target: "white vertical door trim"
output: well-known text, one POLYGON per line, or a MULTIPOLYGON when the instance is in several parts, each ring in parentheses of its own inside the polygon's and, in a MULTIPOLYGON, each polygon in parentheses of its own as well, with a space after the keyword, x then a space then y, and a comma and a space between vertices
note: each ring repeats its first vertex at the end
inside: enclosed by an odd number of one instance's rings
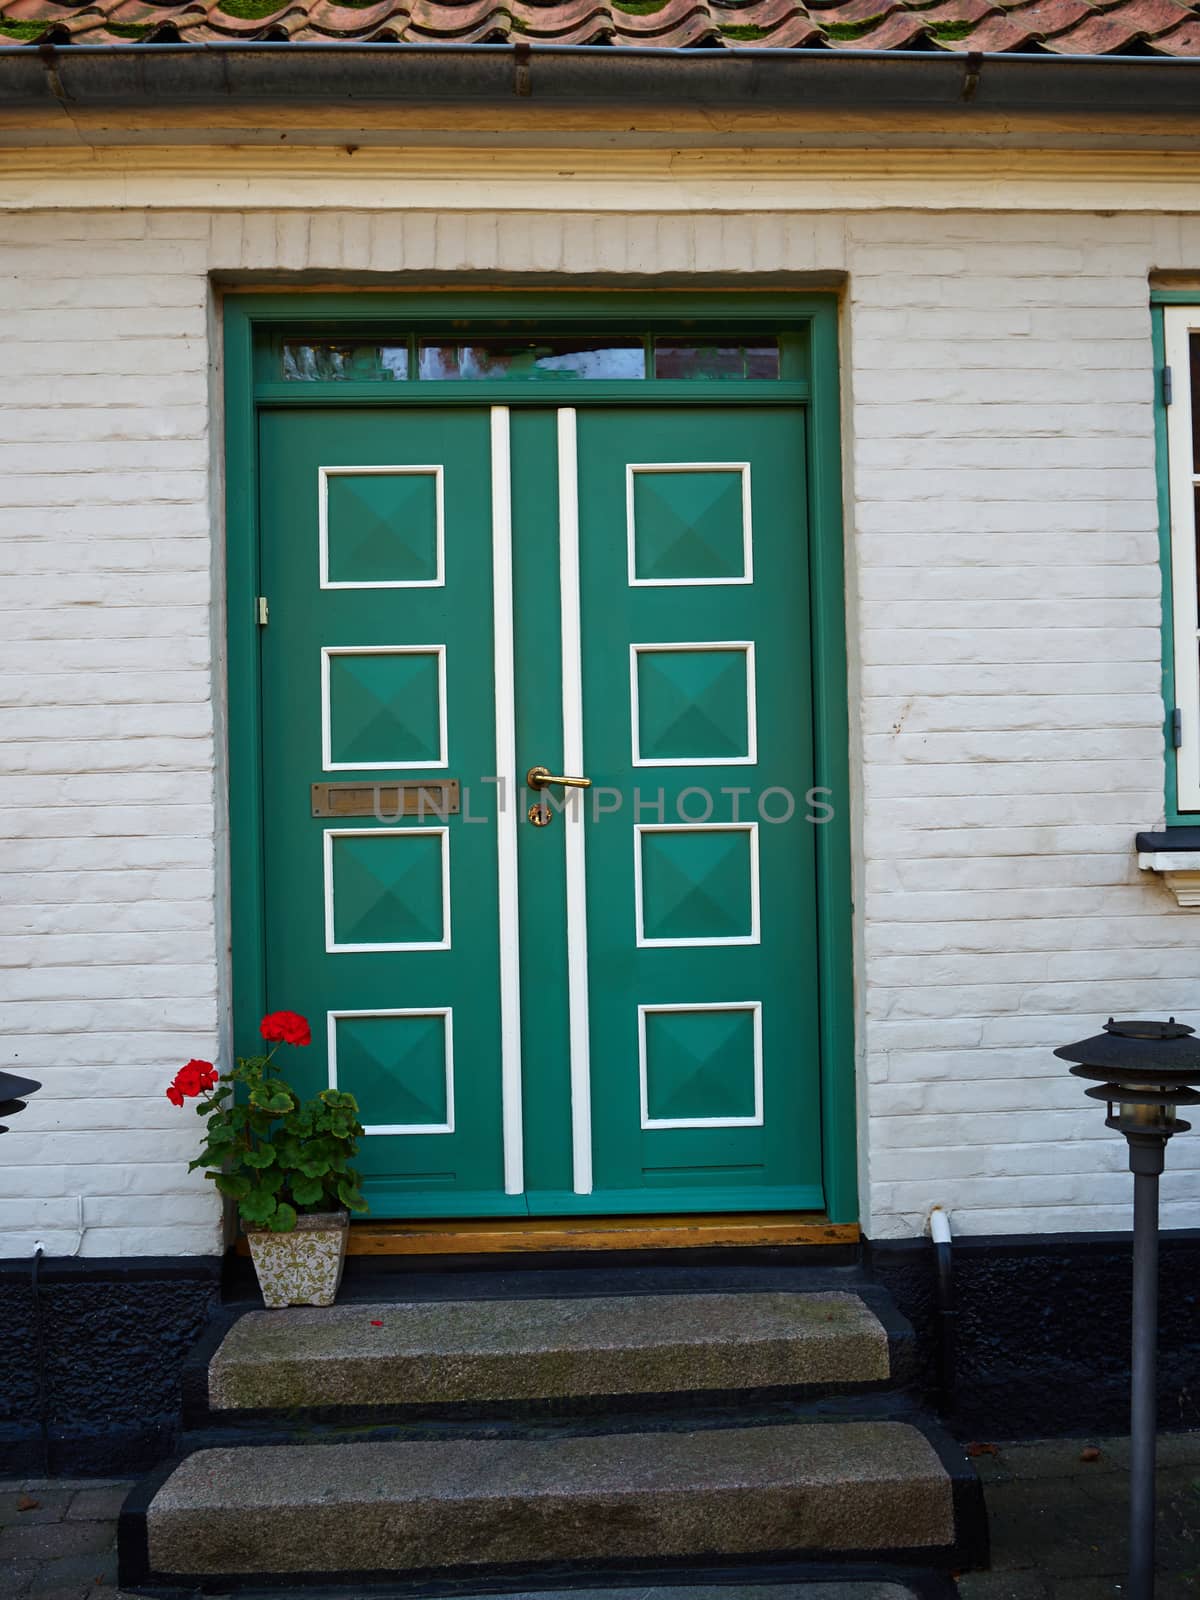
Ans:
MULTIPOLYGON (((584 1196, 593 1191, 587 929, 587 900, 583 795, 577 791, 564 809, 570 1072, 572 1123, 573 1189, 584 1196)), ((559 408, 557 416, 562 683, 563 771, 575 774, 585 774, 583 732, 577 414, 574 408, 559 408)))
POLYGON ((498 864, 502 1127, 505 1193, 518 1195, 524 1191, 519 934, 517 854, 517 781, 516 758, 510 417, 508 407, 491 407, 491 438, 494 666, 495 690, 498 864))

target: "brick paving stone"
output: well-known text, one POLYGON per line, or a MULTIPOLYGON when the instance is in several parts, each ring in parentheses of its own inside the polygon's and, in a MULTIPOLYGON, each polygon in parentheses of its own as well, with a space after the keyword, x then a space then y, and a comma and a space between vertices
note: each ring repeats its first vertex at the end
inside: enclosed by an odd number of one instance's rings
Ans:
POLYGON ((27 1558, 44 1561, 79 1555, 98 1555, 106 1551, 112 1541, 113 1531, 111 1523, 61 1522, 27 1526, 10 1526, 0 1531, 0 1558, 27 1558))
POLYGON ((76 1491, 70 1501, 66 1514, 68 1521, 111 1521, 118 1517, 121 1507, 129 1491, 128 1484, 120 1484, 106 1487, 90 1487, 76 1491))
POLYGON ((0 1497, 0 1528, 55 1523, 61 1520, 72 1497, 72 1491, 59 1488, 51 1490, 28 1491, 24 1489, 6 1490, 0 1497), (39 1502, 37 1506, 23 1511, 19 1509, 19 1502, 33 1498, 39 1502))
MULTIPOLYGON (((963 1575, 958 1582, 962 1600, 1122 1600, 1126 1590, 1128 1502, 1128 1439, 1039 1441, 1001 1446, 997 1456, 983 1455, 975 1460, 984 1484, 992 1538, 992 1571, 963 1575), (1101 1450, 1099 1461, 1083 1462, 1079 1454, 1089 1442, 1101 1450)), ((1157 1543, 1158 1565, 1157 1600, 1200 1600, 1200 1433, 1161 1436, 1159 1444, 1157 1543)))
POLYGON ((967 1600, 1047 1600, 1049 1592, 1046 1580, 1033 1569, 992 1571, 964 1575, 959 1581, 960 1594, 967 1600))
POLYGON ((5 1600, 24 1600, 38 1568, 38 1563, 31 1560, 10 1561, 0 1558, 0 1594, 4 1594, 5 1600))
POLYGON ((116 1583, 116 1550, 102 1555, 71 1556, 48 1562, 41 1567, 30 1588, 30 1600, 42 1600, 45 1594, 68 1593, 87 1596, 93 1589, 100 1591, 107 1589, 110 1594, 116 1583))

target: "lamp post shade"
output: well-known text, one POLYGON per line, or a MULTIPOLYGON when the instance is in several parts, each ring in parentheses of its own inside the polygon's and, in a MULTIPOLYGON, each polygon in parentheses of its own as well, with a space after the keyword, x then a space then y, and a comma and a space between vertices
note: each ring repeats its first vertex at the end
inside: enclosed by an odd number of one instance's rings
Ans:
MULTIPOLYGON (((0 1071, 0 1118, 11 1117, 25 1108, 25 1098, 41 1088, 41 1082, 0 1071)), ((0 1123, 0 1134, 9 1130, 0 1123)))
POLYGON ((1110 1020, 1100 1034, 1057 1049, 1055 1055, 1071 1063, 1072 1074, 1095 1082, 1098 1086, 1085 1091, 1089 1097, 1109 1102, 1107 1125, 1130 1136, 1145 1134, 1164 1139, 1191 1126, 1175 1117, 1175 1106, 1200 1104, 1200 1042, 1194 1029, 1171 1018, 1167 1022, 1146 1019, 1110 1020))

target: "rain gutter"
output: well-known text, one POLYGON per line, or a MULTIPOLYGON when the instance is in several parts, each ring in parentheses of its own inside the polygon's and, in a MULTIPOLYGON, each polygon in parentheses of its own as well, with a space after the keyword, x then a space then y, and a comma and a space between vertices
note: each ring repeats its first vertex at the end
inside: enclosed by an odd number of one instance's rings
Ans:
POLYGON ((1057 55, 1051 52, 988 54, 943 51, 622 46, 514 44, 223 41, 199 43, 0 46, 0 106, 10 109, 65 101, 77 106, 271 104, 403 104, 408 106, 499 105, 526 98, 541 107, 678 107, 811 109, 856 107, 896 111, 976 107, 992 112, 1088 113, 1105 116, 1195 116, 1200 110, 1200 58, 1057 55))

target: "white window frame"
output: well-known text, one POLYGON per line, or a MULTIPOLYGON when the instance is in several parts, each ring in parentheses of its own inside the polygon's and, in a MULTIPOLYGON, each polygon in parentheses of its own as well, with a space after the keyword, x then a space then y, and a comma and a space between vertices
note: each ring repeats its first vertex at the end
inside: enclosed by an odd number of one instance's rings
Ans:
POLYGON ((1163 307, 1164 355, 1173 377, 1171 403, 1166 410, 1170 520, 1170 568, 1175 708, 1180 714, 1180 740, 1176 755, 1176 805, 1179 813, 1200 811, 1200 616, 1196 545, 1195 489, 1200 486, 1200 475, 1193 457, 1193 408, 1200 400, 1191 393, 1190 334, 1200 334, 1200 305, 1163 307))

